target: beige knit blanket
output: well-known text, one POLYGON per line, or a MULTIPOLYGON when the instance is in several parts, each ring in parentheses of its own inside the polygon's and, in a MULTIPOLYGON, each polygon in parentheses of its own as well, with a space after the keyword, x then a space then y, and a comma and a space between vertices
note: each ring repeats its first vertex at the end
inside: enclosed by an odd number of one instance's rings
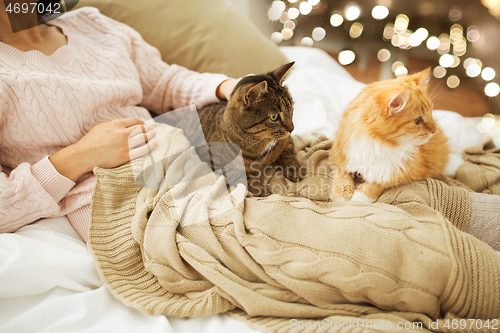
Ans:
POLYGON ((461 182, 447 178, 442 181, 430 179, 387 190, 375 205, 357 202, 334 203, 326 201, 330 180, 324 167, 331 142, 320 136, 295 137, 297 156, 307 168, 308 177, 296 185, 271 172, 268 183, 276 194, 266 198, 247 197, 243 184, 229 190, 224 177, 216 175, 201 161, 180 130, 162 124, 157 130, 158 145, 151 155, 111 170, 96 168, 97 181, 94 189, 88 245, 94 257, 100 274, 110 291, 123 302, 148 314, 188 317, 227 313, 265 332, 421 332, 430 330, 438 332, 489 332, 495 323, 500 330, 500 260, 490 247, 464 232, 470 210, 467 187, 498 194, 497 182, 500 177, 500 159, 496 151, 483 152, 478 146, 470 155, 471 159, 456 173, 461 182), (482 319, 481 325, 476 321, 466 319, 482 319))

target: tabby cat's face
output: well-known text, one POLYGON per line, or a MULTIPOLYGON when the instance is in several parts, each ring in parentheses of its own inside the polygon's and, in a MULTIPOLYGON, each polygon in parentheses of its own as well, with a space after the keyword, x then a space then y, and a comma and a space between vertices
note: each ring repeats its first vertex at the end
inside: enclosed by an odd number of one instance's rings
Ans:
POLYGON ((229 100, 228 106, 233 110, 233 117, 236 123, 242 132, 256 140, 269 139, 280 139, 289 136, 294 129, 293 120, 293 100, 287 88, 282 85, 283 78, 294 63, 290 63, 281 67, 274 71, 265 74, 245 77, 240 81, 233 91, 229 100))

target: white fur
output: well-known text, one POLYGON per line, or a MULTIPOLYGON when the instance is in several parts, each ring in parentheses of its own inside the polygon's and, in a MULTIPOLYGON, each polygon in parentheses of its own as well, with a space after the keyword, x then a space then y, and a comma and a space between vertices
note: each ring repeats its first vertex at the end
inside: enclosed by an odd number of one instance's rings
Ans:
POLYGON ((367 197, 367 196, 360 192, 356 191, 353 195, 350 201, 354 201, 370 203, 373 203, 377 200, 375 199, 371 199, 367 197))
POLYGON ((278 139, 272 139, 267 145, 264 149, 264 153, 266 153, 273 149, 274 148, 278 141, 278 139))
POLYGON ((405 171, 406 162, 412 158, 416 147, 412 144, 404 144, 394 148, 383 145, 379 142, 370 138, 363 134, 362 136, 352 139, 347 155, 348 160, 347 167, 347 171, 353 173, 358 172, 366 182, 373 182, 381 184, 389 182, 393 177, 394 173, 399 170, 405 171))

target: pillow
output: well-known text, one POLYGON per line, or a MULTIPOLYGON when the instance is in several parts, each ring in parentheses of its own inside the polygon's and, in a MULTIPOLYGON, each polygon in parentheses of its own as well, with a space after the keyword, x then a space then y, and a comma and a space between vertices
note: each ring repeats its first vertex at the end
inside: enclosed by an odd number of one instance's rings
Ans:
POLYGON ((172 64, 177 64, 199 72, 222 73, 232 77, 239 77, 250 73, 259 74, 276 68, 288 61, 275 44, 263 35, 258 28, 241 14, 230 4, 224 0, 150 0, 146 1, 128 0, 81 0, 76 7, 90 6, 98 8, 102 14, 129 25, 140 33, 145 41, 159 49, 165 62, 172 64))

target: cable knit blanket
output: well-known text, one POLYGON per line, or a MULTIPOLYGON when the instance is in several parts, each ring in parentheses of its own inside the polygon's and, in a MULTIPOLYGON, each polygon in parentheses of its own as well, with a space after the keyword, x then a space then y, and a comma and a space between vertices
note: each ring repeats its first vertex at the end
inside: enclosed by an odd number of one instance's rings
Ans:
MULTIPOLYGON (((295 137, 298 158, 307 168, 308 177, 298 184, 290 183, 278 172, 269 172, 267 182, 275 194, 265 198, 246 197, 246 188, 241 184, 229 190, 224 177, 216 174, 200 159, 180 130, 166 125, 157 128, 158 147, 148 156, 111 170, 96 168, 97 181, 94 189, 88 245, 103 280, 111 292, 121 301, 148 314, 189 317, 226 313, 264 332, 318 332, 363 331, 448 332, 461 327, 461 319, 478 319, 500 328, 500 260, 490 247, 464 232, 470 211, 468 190, 498 193, 497 181, 500 177, 500 159, 497 151, 475 147, 465 158, 469 160, 457 174, 457 180, 447 178, 420 181, 387 190, 375 205, 357 202, 332 203, 327 201, 330 179, 325 167, 331 142, 319 135, 295 137)), ((461 332, 490 330, 465 320, 466 326, 461 332)))

